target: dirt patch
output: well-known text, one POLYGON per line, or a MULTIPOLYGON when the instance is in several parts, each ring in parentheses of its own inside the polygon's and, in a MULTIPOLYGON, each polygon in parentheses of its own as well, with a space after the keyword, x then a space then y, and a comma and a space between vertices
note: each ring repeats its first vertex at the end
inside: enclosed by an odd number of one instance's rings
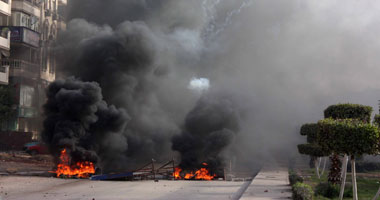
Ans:
POLYGON ((0 172, 13 174, 19 172, 42 171, 47 171, 51 170, 54 166, 54 164, 52 156, 48 155, 38 155, 32 156, 23 152, 0 152, 0 172))

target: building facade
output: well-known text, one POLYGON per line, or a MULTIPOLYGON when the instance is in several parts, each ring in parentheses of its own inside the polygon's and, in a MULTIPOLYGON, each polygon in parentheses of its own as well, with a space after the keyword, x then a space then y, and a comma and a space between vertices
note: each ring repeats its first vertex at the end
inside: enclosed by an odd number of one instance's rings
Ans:
POLYGON ((55 80, 56 66, 56 61, 54 51, 52 51, 54 45, 57 38, 58 31, 64 30, 64 19, 61 11, 66 7, 66 1, 62 0, 13 0, 11 7, 11 15, 0 20, 2 30, 7 30, 10 34, 10 54, 8 58, 2 59, 2 66, 9 66, 9 84, 14 95, 14 108, 15 112, 14 117, 2 125, 3 130, 33 133, 35 140, 41 128, 41 118, 42 106, 45 101, 45 90, 49 83, 55 80))
MULTIPOLYGON (((6 29, 2 29, 0 33, 0 54, 1 52, 0 61, 1 59, 9 57, 10 45, 10 32, 6 29)), ((11 10, 12 0, 0 0, 0 19, 8 19, 11 15, 11 10)), ((0 85, 8 85, 9 81, 9 65, 0 65, 0 85)), ((5 24, 8 25, 6 20, 5 24)))

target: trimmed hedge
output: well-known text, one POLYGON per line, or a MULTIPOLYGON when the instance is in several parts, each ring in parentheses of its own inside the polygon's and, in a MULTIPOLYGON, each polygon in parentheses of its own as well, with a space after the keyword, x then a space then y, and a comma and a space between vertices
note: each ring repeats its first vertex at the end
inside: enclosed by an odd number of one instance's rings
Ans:
POLYGON ((318 126, 318 124, 316 123, 309 123, 302 125, 300 130, 300 134, 304 136, 309 136, 309 135, 313 136, 317 134, 318 126))
POLYGON ((369 123, 372 111, 372 107, 356 104, 338 104, 336 105, 332 105, 325 109, 324 114, 325 118, 342 119, 349 119, 347 118, 354 119, 358 119, 365 122, 369 123))
MULTIPOLYGON (((340 185, 336 184, 326 183, 320 183, 316 186, 315 191, 315 195, 320 195, 331 199, 334 198, 339 197, 340 189, 340 185)), ((348 184, 346 184, 343 196, 346 197, 352 197, 352 185, 348 184)))
POLYGON ((299 153, 316 157, 322 157, 331 155, 329 153, 329 152, 324 151, 322 147, 321 147, 317 144, 301 144, 297 145, 299 153))
POLYGON ((289 182, 292 187, 295 183, 300 182, 302 183, 303 182, 303 178, 293 171, 291 169, 289 172, 289 182))
POLYGON ((311 186, 308 185, 303 183, 298 182, 292 186, 293 195, 293 199, 296 200, 312 200, 313 198, 313 194, 314 194, 311 186))
POLYGON ((319 129, 318 140, 318 144, 325 150, 330 150, 336 153, 340 153, 350 155, 374 154, 378 152, 379 135, 379 131, 377 127, 371 124, 351 119, 335 120, 331 119, 325 119, 318 122, 319 129))
POLYGON ((326 183, 320 183, 316 186, 315 190, 315 194, 318 195, 320 195, 331 199, 339 196, 340 188, 340 186, 336 184, 326 183))

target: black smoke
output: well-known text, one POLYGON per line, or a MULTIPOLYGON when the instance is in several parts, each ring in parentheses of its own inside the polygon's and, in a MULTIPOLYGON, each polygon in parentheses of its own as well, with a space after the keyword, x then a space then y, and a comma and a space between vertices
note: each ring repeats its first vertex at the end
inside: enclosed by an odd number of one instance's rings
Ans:
POLYGON ((231 100, 218 96, 205 96, 200 99, 194 108, 190 111, 186 117, 182 133, 173 137, 172 140, 173 145, 172 149, 181 152, 181 159, 180 168, 187 170, 192 170, 199 169, 202 165, 202 163, 207 163, 212 172, 218 174, 222 174, 224 164, 223 150, 232 143, 239 129, 240 118, 237 108, 231 100))
MULTIPOLYGON (((194 77, 202 76, 207 67, 203 66, 204 59, 208 59, 203 34, 208 31, 209 20, 214 17, 213 7, 206 13, 204 6, 213 2, 201 0, 192 1, 180 0, 108 0, 84 0, 79 1, 71 0, 69 6, 69 20, 67 30, 59 35, 55 50, 58 60, 60 77, 74 76, 85 82, 96 82, 101 87, 104 101, 123 109, 128 119, 128 124, 115 133, 102 130, 102 123, 91 126, 92 132, 97 132, 96 136, 91 134, 79 134, 75 141, 82 141, 79 146, 96 153, 99 165, 106 171, 134 170, 152 159, 165 162, 181 153, 182 159, 181 165, 195 167, 196 163, 208 162, 216 166, 222 165, 222 152, 234 139, 239 126, 234 107, 229 100, 205 97, 197 103, 200 94, 188 89, 188 83, 194 77), (192 147, 179 147, 181 137, 191 137, 192 147), (201 156, 191 163, 185 160, 201 156), (217 121, 207 121, 212 124, 205 123, 207 119, 212 119, 217 121), (200 133, 195 127, 199 122, 200 133), (196 143, 195 139, 201 139, 200 144, 196 143), (180 132, 182 136, 173 137, 180 132), (196 103, 195 108, 189 113, 196 103), (220 115, 224 118, 216 118, 220 115)), ((46 140, 51 146, 65 144, 66 137, 59 137, 55 140, 46 140)), ((47 127, 44 134, 52 128, 47 127)), ((81 132, 79 128, 73 132, 81 132)))
POLYGON ((101 27, 81 19, 77 19, 70 22, 67 31, 60 36, 58 52, 60 60, 60 68, 64 75, 79 77, 82 81, 97 82, 102 89, 103 96, 105 101, 119 108, 123 108, 130 117, 128 124, 120 133, 123 138, 122 142, 107 138, 100 140, 95 139, 91 141, 96 145, 100 143, 106 143, 112 147, 102 151, 102 168, 112 171, 118 170, 133 170, 145 164, 153 158, 157 160, 167 160, 173 157, 170 140, 171 136, 178 131, 178 127, 171 113, 163 109, 165 104, 159 100, 158 91, 159 80, 165 77, 165 72, 156 73, 161 70, 157 62, 157 52, 159 52, 157 38, 146 24, 142 22, 124 22, 114 29, 107 26, 101 27), (115 154, 120 156, 115 159, 115 154))
MULTIPOLYGON (((47 102, 44 106, 44 110, 46 118, 44 122, 44 129, 42 133, 42 140, 49 145, 50 151, 54 156, 57 159, 63 149, 67 149, 73 162, 82 161, 89 161, 97 163, 104 157, 104 153, 115 147, 109 145, 102 141, 111 139, 126 140, 122 133, 129 119, 129 117, 123 109, 118 109, 114 106, 110 106, 103 100, 102 91, 98 84, 94 82, 85 82, 72 78, 67 78, 69 79, 56 81, 49 85, 47 92, 47 102)), ((113 153, 123 153, 123 151, 113 151, 113 153)), ((116 157, 119 155, 113 155, 116 157)))

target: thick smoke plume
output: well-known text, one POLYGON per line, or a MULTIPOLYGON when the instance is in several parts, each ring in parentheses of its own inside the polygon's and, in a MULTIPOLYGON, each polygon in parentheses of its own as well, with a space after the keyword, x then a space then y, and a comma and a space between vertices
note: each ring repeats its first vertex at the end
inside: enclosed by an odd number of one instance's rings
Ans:
MULTIPOLYGON (((72 20, 68 25, 68 30, 59 37, 57 51, 61 59, 60 71, 67 76, 75 76, 84 81, 93 81, 99 83, 106 101, 111 104, 124 109, 130 118, 128 125, 119 133, 119 139, 95 137, 85 145, 94 146, 104 143, 110 144, 110 148, 102 148, 102 156, 99 162, 102 168, 110 171, 134 169, 153 158, 160 161, 171 158, 176 155, 171 148, 172 137, 188 130, 190 134, 198 134, 201 139, 200 150, 194 151, 211 151, 207 158, 215 163, 221 163, 220 151, 229 144, 236 128, 230 127, 224 119, 216 124, 203 124, 205 132, 195 133, 186 120, 185 130, 181 131, 181 126, 186 115, 198 99, 208 88, 202 88, 202 92, 195 93, 188 89, 189 82, 197 73, 196 65, 202 57, 204 32, 203 26, 206 22, 199 16, 189 13, 188 6, 201 8, 206 6, 205 2, 173 1, 161 1, 113 1, 109 2, 99 1, 74 1, 71 13, 72 20), (77 12, 76 8, 83 6, 91 6, 92 10, 103 9, 105 2, 109 8, 123 7, 123 14, 117 17, 110 12, 118 13, 119 9, 111 9, 106 18, 94 16, 89 12, 77 12), (181 8, 184 12, 180 15, 168 8, 181 8), (204 140, 219 142, 214 148, 204 140), (157 24, 156 18, 163 20, 164 24, 157 24), (142 12, 127 12, 134 9, 142 12), (82 16, 86 19, 75 19, 82 16), (137 19, 145 21, 132 21, 137 19), (114 159, 117 154, 119 159, 114 159), (104 23, 108 25, 97 25, 104 23), (177 19, 173 21, 168 19, 177 19)), ((187 120, 192 116, 197 116, 195 112, 204 111, 204 106, 199 106, 188 115, 187 120)), ((224 115, 233 114, 214 108, 209 112, 216 112, 224 115)), ((210 102, 210 107, 218 107, 214 102, 210 102)), ((197 117, 207 118, 204 112, 202 116, 197 117)), ((212 117, 216 115, 212 113, 208 113, 212 117)), ((185 161, 187 155, 182 155, 185 161)), ((52 146, 56 145, 49 142, 52 146)))
POLYGON ((235 136, 239 129, 239 114, 235 105, 229 100, 225 98, 205 96, 198 101, 196 105, 188 114, 185 119, 185 123, 183 128, 183 132, 179 135, 174 136, 172 140, 173 144, 173 150, 179 151, 181 154, 181 159, 180 168, 187 170, 192 170, 201 168, 203 163, 207 163, 210 169, 214 170, 213 173, 219 174, 223 174, 224 159, 222 152, 227 146, 231 144, 235 136))
MULTIPOLYGON (((49 85, 47 92, 47 102, 44 107, 46 118, 44 122, 44 130, 42 133, 42 138, 48 145, 55 158, 59 157, 61 150, 67 149, 71 156, 74 163, 78 161, 90 161, 95 163, 104 158, 104 153, 113 149, 107 142, 109 140, 118 140, 126 144, 126 140, 121 133, 124 131, 124 128, 129 119, 129 117, 124 110, 115 108, 114 106, 108 106, 103 99, 99 85, 94 82, 83 82, 73 78, 69 78, 64 81, 57 81, 49 85)), ((113 151, 116 160, 120 153, 125 153, 122 151, 113 151)), ((127 146, 125 144, 124 152, 127 146)))

